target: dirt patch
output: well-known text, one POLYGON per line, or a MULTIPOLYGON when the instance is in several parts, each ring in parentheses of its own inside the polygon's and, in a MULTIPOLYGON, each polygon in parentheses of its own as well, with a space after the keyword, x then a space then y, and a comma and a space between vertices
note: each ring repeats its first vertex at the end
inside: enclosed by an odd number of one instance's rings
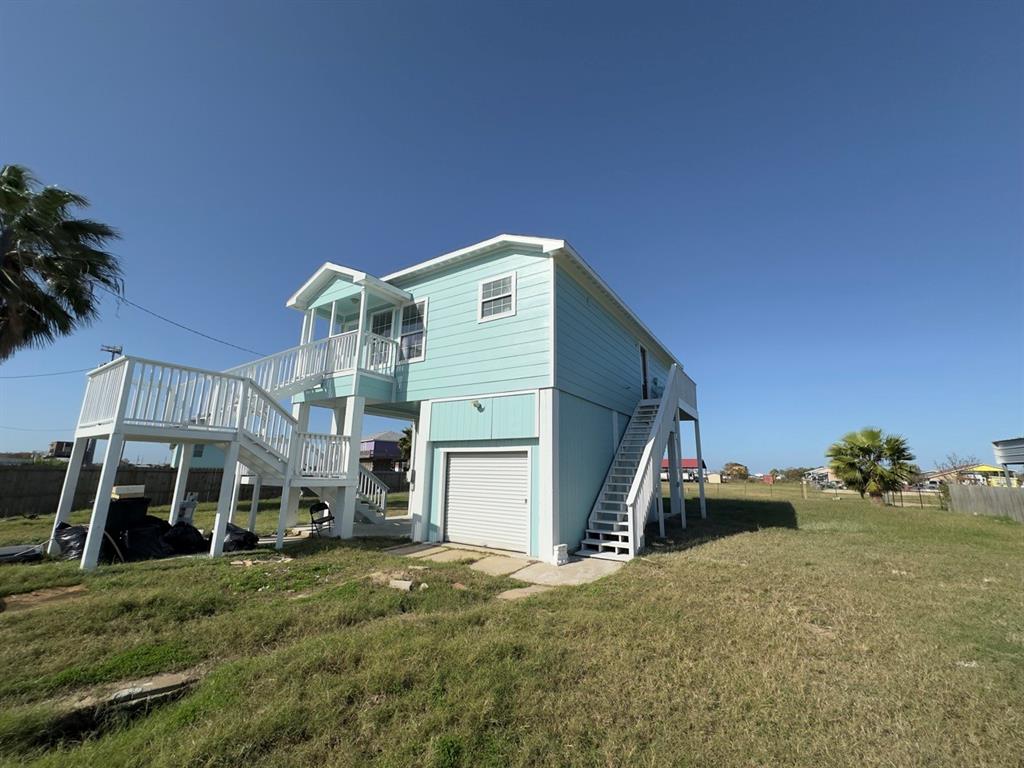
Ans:
POLYGON ((8 596, 0 599, 0 612, 11 613, 30 609, 40 606, 69 600, 80 597, 86 593, 88 588, 83 584, 37 590, 32 592, 8 596))

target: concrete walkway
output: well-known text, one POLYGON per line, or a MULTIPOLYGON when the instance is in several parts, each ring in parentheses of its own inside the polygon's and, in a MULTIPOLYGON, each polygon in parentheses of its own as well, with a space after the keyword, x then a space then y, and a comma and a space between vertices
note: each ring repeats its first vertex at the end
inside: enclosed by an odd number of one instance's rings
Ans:
POLYGON ((389 553, 434 562, 457 562, 468 563, 471 569, 490 575, 508 577, 534 586, 512 590, 499 594, 499 598, 512 600, 539 593, 556 586, 573 586, 589 583, 620 570, 622 562, 590 558, 570 558, 570 562, 562 566, 556 566, 530 559, 526 555, 465 545, 421 543, 402 546, 384 550, 389 553))

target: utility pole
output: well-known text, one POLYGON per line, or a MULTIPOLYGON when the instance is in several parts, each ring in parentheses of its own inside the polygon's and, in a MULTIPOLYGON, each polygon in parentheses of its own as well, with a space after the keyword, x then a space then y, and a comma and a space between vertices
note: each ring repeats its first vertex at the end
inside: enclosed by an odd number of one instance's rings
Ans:
POLYGON ((101 351, 110 353, 111 357, 112 362, 117 356, 122 355, 123 351, 123 347, 119 345, 101 345, 100 349, 101 351))

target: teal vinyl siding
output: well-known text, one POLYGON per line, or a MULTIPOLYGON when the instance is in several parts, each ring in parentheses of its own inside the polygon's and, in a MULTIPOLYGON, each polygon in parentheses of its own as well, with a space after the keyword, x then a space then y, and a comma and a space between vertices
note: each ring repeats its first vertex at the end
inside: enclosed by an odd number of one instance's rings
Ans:
POLYGON ((634 335, 616 319, 570 275, 559 266, 556 270, 556 350, 555 384, 560 390, 630 415, 641 396, 641 370, 638 341, 634 335))
MULTIPOLYGON (((433 455, 430 500, 427 529, 427 541, 441 541, 443 537, 441 526, 441 513, 443 500, 441 497, 444 468, 443 450, 447 448, 509 448, 509 450, 530 448, 530 530, 529 555, 537 557, 539 549, 540 508, 539 501, 539 458, 538 441, 534 439, 514 439, 510 440, 467 440, 438 442, 432 444, 433 455)), ((438 404, 433 404, 431 417, 433 420, 433 410, 438 404)))
POLYGON ((486 397, 432 403, 429 440, 434 441, 469 440, 484 440, 537 437, 536 410, 536 395, 531 393, 490 398, 486 397), (473 405, 474 401, 479 403, 479 409, 473 405))
POLYGON ((618 432, 613 434, 613 410, 563 392, 559 395, 558 416, 559 437, 558 441, 559 467, 558 502, 560 543, 567 544, 570 552, 575 550, 584 534, 588 518, 614 456, 615 450, 628 421, 626 416, 618 414, 618 432))
POLYGON ((432 275, 393 281, 395 285, 409 292, 418 300, 428 299, 425 360, 397 366, 398 400, 417 400, 537 388, 550 385, 551 357, 549 319, 552 298, 550 260, 542 255, 506 250, 463 263, 432 275), (478 288, 480 282, 511 272, 516 272, 516 315, 478 323, 478 288))

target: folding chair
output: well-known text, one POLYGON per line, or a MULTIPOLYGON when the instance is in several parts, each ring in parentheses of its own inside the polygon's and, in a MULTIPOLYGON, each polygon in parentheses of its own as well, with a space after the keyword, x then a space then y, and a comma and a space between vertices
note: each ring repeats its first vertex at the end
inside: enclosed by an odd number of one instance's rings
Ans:
POLYGON ((322 501, 314 504, 310 507, 311 527, 312 534, 318 536, 323 536, 325 531, 330 533, 332 529, 332 525, 335 518, 331 513, 329 505, 322 501))

